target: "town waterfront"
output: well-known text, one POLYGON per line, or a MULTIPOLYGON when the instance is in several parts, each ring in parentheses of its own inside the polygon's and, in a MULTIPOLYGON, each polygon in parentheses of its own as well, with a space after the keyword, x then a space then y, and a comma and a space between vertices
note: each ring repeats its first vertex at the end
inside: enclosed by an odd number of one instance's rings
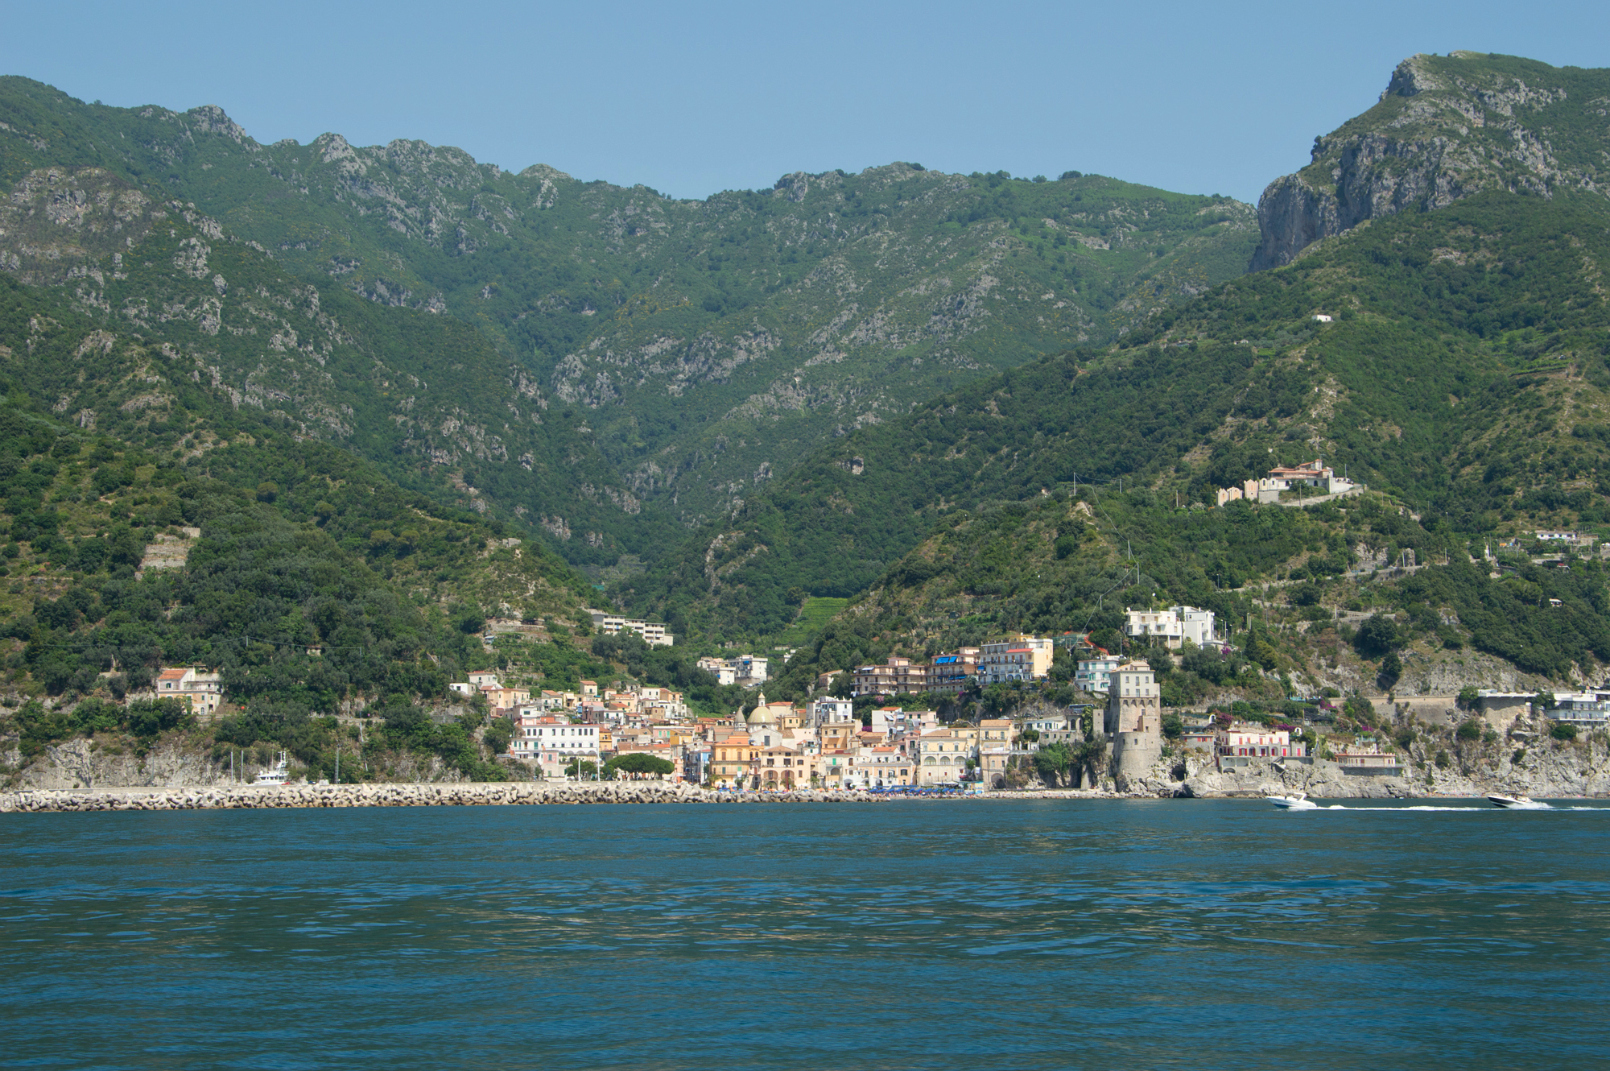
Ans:
POLYGON ((569 1067, 724 1068, 1538 1068, 1603 1066, 1610 1032, 1601 1012, 1610 991, 1610 806, 1559 800, 1552 811, 1500 811, 1472 801, 1367 803, 1289 815, 1258 801, 1008 801, 958 805, 896 804, 375 809, 7 815, 0 824, 0 1011, 7 1066, 53 1068, 569 1067))

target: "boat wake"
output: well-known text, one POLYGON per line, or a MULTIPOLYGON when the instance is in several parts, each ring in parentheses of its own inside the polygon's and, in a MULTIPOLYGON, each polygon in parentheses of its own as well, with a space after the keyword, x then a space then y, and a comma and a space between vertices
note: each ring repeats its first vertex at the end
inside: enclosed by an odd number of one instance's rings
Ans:
POLYGON ((1308 809, 1327 811, 1345 811, 1371 813, 1386 812, 1425 812, 1475 814, 1498 814, 1505 810, 1550 811, 1564 812, 1597 811, 1610 813, 1610 806, 1573 805, 1569 806, 1555 806, 1539 801, 1532 801, 1526 804, 1500 808, 1477 806, 1416 805, 1375 807, 1367 806, 1347 806, 1336 804, 1325 806, 1314 805, 1308 809))

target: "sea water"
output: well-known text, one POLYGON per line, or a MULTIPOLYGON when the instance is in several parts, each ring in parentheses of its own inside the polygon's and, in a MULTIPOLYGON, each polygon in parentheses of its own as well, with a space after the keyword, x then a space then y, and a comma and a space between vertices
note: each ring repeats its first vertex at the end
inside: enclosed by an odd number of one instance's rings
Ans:
POLYGON ((1481 805, 1378 806, 1286 813, 1258 801, 976 801, 848 805, 580 806, 0 815, 0 1065, 9 1068, 1296 1068, 1578 1068, 1610 1065, 1610 807, 1508 812, 1481 805))

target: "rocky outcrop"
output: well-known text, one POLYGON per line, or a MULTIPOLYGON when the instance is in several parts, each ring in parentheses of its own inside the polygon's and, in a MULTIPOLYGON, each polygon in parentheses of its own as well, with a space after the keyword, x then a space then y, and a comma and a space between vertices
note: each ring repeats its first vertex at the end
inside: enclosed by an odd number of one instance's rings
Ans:
POLYGON ((1255 761, 1245 769, 1222 772, 1207 758, 1167 759, 1127 787, 1131 794, 1167 797, 1230 797, 1303 792, 1318 799, 1429 797, 1479 797, 1495 793, 1530 796, 1536 799, 1610 796, 1610 744, 1599 738, 1579 742, 1545 741, 1518 748, 1511 740, 1446 748, 1437 743, 1418 742, 1400 758, 1401 772, 1396 776, 1350 774, 1335 762, 1255 761))
POLYGON ((1316 138, 1309 167, 1270 183, 1257 206, 1261 239, 1248 267, 1252 272, 1288 264, 1315 241, 1343 233, 1361 223, 1411 208, 1431 211, 1482 190, 1494 189, 1550 196, 1562 188, 1600 190, 1598 166, 1609 143, 1602 121, 1590 116, 1610 88, 1606 72, 1557 69, 1529 61, 1455 53, 1447 57, 1416 55, 1400 63, 1376 106, 1326 137, 1316 138))

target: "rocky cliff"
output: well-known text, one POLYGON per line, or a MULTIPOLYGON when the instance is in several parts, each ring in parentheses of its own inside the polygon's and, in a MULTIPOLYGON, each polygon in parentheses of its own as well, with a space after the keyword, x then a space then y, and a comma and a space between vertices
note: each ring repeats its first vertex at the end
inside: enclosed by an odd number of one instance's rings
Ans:
POLYGON ((1610 173, 1610 71, 1561 68, 1517 58, 1456 52, 1448 56, 1416 55, 1400 63, 1376 106, 1315 142, 1309 167, 1269 183, 1258 205, 1261 239, 1248 267, 1254 271, 1290 264, 1308 245, 1376 218, 1411 209, 1434 210, 1481 190, 1495 189, 1552 197, 1572 190, 1604 194, 1610 173))
POLYGON ((1397 776, 1350 774, 1336 763, 1320 759, 1312 763, 1256 761, 1244 770, 1220 772, 1208 758, 1164 759, 1144 777, 1117 785, 1118 790, 1172 797, 1250 796, 1301 791, 1317 799, 1412 797, 1479 797, 1494 793, 1530 796, 1535 799, 1610 796, 1610 747, 1601 736, 1582 741, 1542 741, 1519 749, 1509 742, 1475 743, 1450 748, 1428 747, 1418 742, 1400 757, 1401 769, 1397 776))

